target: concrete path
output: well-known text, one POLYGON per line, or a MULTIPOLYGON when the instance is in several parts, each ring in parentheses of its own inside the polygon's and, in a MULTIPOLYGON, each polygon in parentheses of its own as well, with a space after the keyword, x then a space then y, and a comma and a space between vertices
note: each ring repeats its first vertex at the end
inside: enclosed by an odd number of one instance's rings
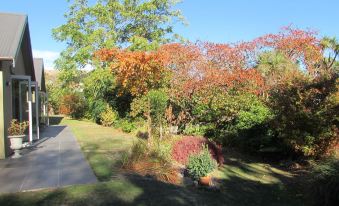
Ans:
POLYGON ((93 172, 80 149, 79 145, 68 127, 62 126, 52 126, 45 129, 40 136, 44 137, 40 142, 33 147, 25 150, 23 156, 18 159, 12 159, 0 160, 0 193, 5 193, 23 191, 44 188, 49 188, 60 187, 69 185, 93 183, 98 182, 93 172))

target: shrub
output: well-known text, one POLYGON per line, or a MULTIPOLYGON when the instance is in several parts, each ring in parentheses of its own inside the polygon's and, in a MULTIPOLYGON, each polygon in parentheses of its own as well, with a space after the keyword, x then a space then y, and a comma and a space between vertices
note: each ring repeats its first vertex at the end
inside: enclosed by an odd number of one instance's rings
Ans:
POLYGON ((196 124, 198 125, 188 124, 187 124, 184 129, 183 134, 188 135, 200 136, 204 136, 208 130, 209 129, 211 129, 207 126, 203 125, 196 124))
POLYGON ((100 123, 101 114, 104 112, 105 112, 107 104, 104 100, 99 99, 96 101, 92 101, 94 102, 89 101, 89 110, 88 112, 92 120, 93 119, 96 123, 100 123))
POLYGON ((122 119, 118 121, 117 121, 115 125, 117 128, 121 128, 122 131, 127 133, 131 133, 132 131, 136 129, 136 127, 133 122, 131 122, 127 119, 122 119))
POLYGON ((271 92, 270 105, 276 114, 274 119, 270 124, 271 129, 274 131, 276 138, 288 149, 288 153, 298 156, 319 157, 326 155, 329 150, 338 142, 338 124, 339 108, 338 104, 339 90, 339 79, 335 76, 330 78, 321 78, 311 81, 303 79, 298 79, 294 80, 293 84, 285 84, 277 87, 275 91, 271 92))
POLYGON ((186 136, 188 137, 184 137, 180 140, 175 143, 173 147, 172 154, 173 159, 180 163, 185 165, 188 163, 188 159, 190 155, 199 153, 201 150, 202 145, 204 142, 202 138, 198 137, 190 136, 186 136))
POLYGON ((259 97, 251 93, 238 91, 227 91, 218 90, 209 92, 207 91, 202 94, 195 97, 192 108, 192 116, 194 116, 196 122, 199 122, 205 126, 198 128, 186 128, 189 132, 196 133, 203 133, 203 135, 216 141, 225 144, 230 144, 239 145, 239 141, 242 140, 237 138, 242 135, 239 134, 247 131, 244 130, 249 130, 260 125, 267 124, 273 117, 272 112, 269 107, 265 105, 259 97))
POLYGON ((63 114, 71 116, 73 118, 80 118, 84 115, 86 106, 86 103, 84 98, 80 93, 76 92, 68 94, 67 94, 63 96, 59 110, 61 114, 63 114))
POLYGON ((313 167, 313 171, 311 175, 311 196, 314 200, 314 205, 333 206, 338 204, 339 200, 339 159, 332 159, 326 160, 319 164, 315 164, 313 167))
POLYGON ((203 145, 206 144, 208 145, 210 153, 214 159, 218 162, 219 165, 222 165, 224 160, 223 156, 222 151, 221 145, 217 145, 214 143, 204 138, 200 137, 190 136, 186 136, 175 142, 172 149, 172 158, 178 162, 182 164, 187 165, 188 161, 190 155, 200 153, 203 148, 203 145))
POLYGON ((100 67, 90 72, 89 71, 85 78, 81 79, 84 85, 84 96, 85 96, 89 106, 88 111, 91 117, 95 122, 100 123, 100 118, 101 114, 105 111, 107 103, 110 102, 110 97, 114 95, 112 95, 113 91, 116 86, 115 83, 115 79, 113 75, 109 69, 105 69, 100 67))
POLYGON ((236 118, 236 125, 235 125, 238 130, 245 130, 253 128, 258 125, 264 124, 273 118, 273 115, 270 109, 257 99, 254 101, 252 103, 247 109, 241 110, 236 118))
MULTIPOLYGON (((52 110, 53 112, 53 114, 59 114, 60 104, 60 103, 62 99, 62 90, 59 84, 51 81, 46 81, 46 85, 48 93, 48 98, 49 110, 52 110)), ((46 76, 48 76, 47 73, 46 76)))
POLYGON ((189 174, 193 179, 197 179, 197 180, 201 177, 207 176, 208 174, 209 173, 213 171, 217 166, 217 165, 216 161, 212 158, 207 145, 204 145, 202 151, 198 154, 194 154, 189 157, 187 168, 189 174))
POLYGON ((116 111, 111 108, 111 107, 107 105, 105 111, 101 113, 100 117, 101 121, 101 124, 104 126, 108 127, 113 126, 116 121, 117 121, 118 117, 118 115, 116 111))
POLYGON ((122 131, 128 133, 132 132, 135 128, 134 124, 128 121, 123 121, 123 122, 121 126, 122 131))

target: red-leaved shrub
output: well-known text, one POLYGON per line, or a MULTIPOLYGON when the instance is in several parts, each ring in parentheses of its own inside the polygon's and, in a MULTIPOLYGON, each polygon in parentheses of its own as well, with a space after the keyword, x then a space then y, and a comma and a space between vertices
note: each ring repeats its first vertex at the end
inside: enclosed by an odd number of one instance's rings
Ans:
POLYGON ((199 153, 202 149, 203 144, 207 144, 211 155, 217 161, 219 165, 222 165, 224 161, 224 158, 222 153, 222 149, 221 145, 217 145, 214 143, 202 137, 188 136, 186 136, 179 140, 173 145, 172 154, 173 159, 180 163, 185 165, 188 163, 188 159, 190 155, 199 153))

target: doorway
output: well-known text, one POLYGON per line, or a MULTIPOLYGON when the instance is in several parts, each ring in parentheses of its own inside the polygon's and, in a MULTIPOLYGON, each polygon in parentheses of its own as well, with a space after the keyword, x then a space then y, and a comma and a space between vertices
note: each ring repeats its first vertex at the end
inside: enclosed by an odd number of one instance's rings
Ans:
POLYGON ((11 76, 12 82, 12 119, 16 119, 20 122, 27 121, 29 122, 28 137, 27 141, 31 143, 35 140, 39 139, 39 114, 38 116, 39 110, 39 105, 38 97, 39 99, 38 91, 38 87, 36 82, 31 81, 30 76, 13 75, 11 76))

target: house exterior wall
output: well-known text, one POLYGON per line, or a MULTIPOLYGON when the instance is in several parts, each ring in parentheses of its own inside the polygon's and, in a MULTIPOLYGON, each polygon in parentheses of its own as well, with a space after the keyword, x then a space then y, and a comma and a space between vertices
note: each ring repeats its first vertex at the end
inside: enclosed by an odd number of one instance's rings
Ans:
POLYGON ((11 61, 4 61, 1 63, 0 80, 0 92, 1 90, 0 99, 0 152, 0 159, 4 159, 5 157, 9 156, 10 151, 9 146, 9 141, 7 137, 7 129, 11 120, 12 112, 11 90, 11 86, 6 83, 11 81, 10 80, 10 71, 11 61))
POLYGON ((0 67, 0 159, 4 159, 6 156, 6 152, 5 148, 6 142, 5 144, 6 138, 5 140, 6 135, 5 131, 5 127, 4 123, 7 121, 5 121, 4 108, 4 89, 5 85, 4 76, 4 72, 3 72, 0 67))
MULTIPOLYGON (((0 90, 1 91, 0 98, 0 159, 4 159, 10 155, 10 147, 9 140, 7 137, 7 130, 12 119, 12 100, 11 73, 11 69, 12 61, 2 61, 1 63, 0 90), (11 82, 8 86, 7 82, 11 82)), ((33 75, 29 73, 25 67, 23 55, 21 48, 15 61, 14 75, 28 75, 30 76, 33 75)))
POLYGON ((29 73, 25 71, 24 61, 23 56, 22 49, 19 50, 21 51, 19 51, 16 59, 15 62, 14 74, 17 75, 30 75, 29 73))

